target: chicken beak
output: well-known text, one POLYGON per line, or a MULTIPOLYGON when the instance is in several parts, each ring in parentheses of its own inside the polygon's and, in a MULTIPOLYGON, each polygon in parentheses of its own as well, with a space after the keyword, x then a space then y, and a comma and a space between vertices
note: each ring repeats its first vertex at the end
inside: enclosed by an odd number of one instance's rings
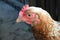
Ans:
POLYGON ((17 23, 21 22, 22 20, 19 16, 16 20, 17 23))

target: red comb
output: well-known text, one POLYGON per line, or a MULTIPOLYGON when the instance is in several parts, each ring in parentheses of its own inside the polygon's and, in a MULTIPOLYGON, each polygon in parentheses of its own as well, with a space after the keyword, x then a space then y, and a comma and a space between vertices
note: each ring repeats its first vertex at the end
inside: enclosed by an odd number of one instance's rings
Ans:
POLYGON ((23 17, 25 11, 28 9, 29 5, 25 4, 27 5, 23 6, 23 7, 19 13, 19 16, 22 17, 23 17))

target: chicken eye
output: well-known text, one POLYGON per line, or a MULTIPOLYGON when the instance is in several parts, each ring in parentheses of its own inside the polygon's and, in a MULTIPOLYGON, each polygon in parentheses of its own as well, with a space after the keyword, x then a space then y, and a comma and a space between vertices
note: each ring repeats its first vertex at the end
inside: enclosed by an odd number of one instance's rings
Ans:
POLYGON ((28 16, 31 16, 29 13, 28 16))
POLYGON ((30 14, 27 16, 32 16, 30 14))

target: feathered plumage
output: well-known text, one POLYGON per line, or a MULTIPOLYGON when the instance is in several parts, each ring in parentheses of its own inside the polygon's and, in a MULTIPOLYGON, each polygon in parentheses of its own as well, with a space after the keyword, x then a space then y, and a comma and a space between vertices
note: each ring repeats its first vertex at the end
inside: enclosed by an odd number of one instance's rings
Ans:
MULTIPOLYGON (((37 39, 35 40, 60 40, 60 23, 52 19, 49 13, 41 8, 37 7, 28 7, 27 11, 26 9, 25 12, 22 14, 25 15, 21 17, 23 21, 29 24, 31 24, 34 37, 37 39)), ((17 22, 21 22, 19 21, 17 20, 17 22)), ((18 19, 20 18, 19 16, 18 19)), ((21 13, 20 12, 20 14, 21 14, 21 13)))

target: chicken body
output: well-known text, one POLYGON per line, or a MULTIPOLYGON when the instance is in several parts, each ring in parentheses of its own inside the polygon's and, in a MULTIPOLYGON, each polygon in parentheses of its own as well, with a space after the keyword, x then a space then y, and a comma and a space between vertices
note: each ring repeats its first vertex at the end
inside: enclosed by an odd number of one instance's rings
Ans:
MULTIPOLYGON (((33 34, 36 40, 60 40, 60 23, 52 19, 49 13, 41 8, 37 7, 28 7, 28 9, 24 12, 24 16, 22 17, 21 17, 23 21, 27 23, 27 24, 31 24, 32 28, 33 34)), ((20 21, 18 20, 17 20, 18 22, 20 21)), ((19 20, 19 17, 18 18, 19 20)))
POLYGON ((36 26, 38 25, 32 27, 34 38, 35 36, 36 40, 60 40, 60 27, 58 23, 56 21, 55 24, 51 25, 53 24, 51 24, 48 26, 45 25, 45 27, 43 23, 43 25, 40 29, 40 26, 36 26))

